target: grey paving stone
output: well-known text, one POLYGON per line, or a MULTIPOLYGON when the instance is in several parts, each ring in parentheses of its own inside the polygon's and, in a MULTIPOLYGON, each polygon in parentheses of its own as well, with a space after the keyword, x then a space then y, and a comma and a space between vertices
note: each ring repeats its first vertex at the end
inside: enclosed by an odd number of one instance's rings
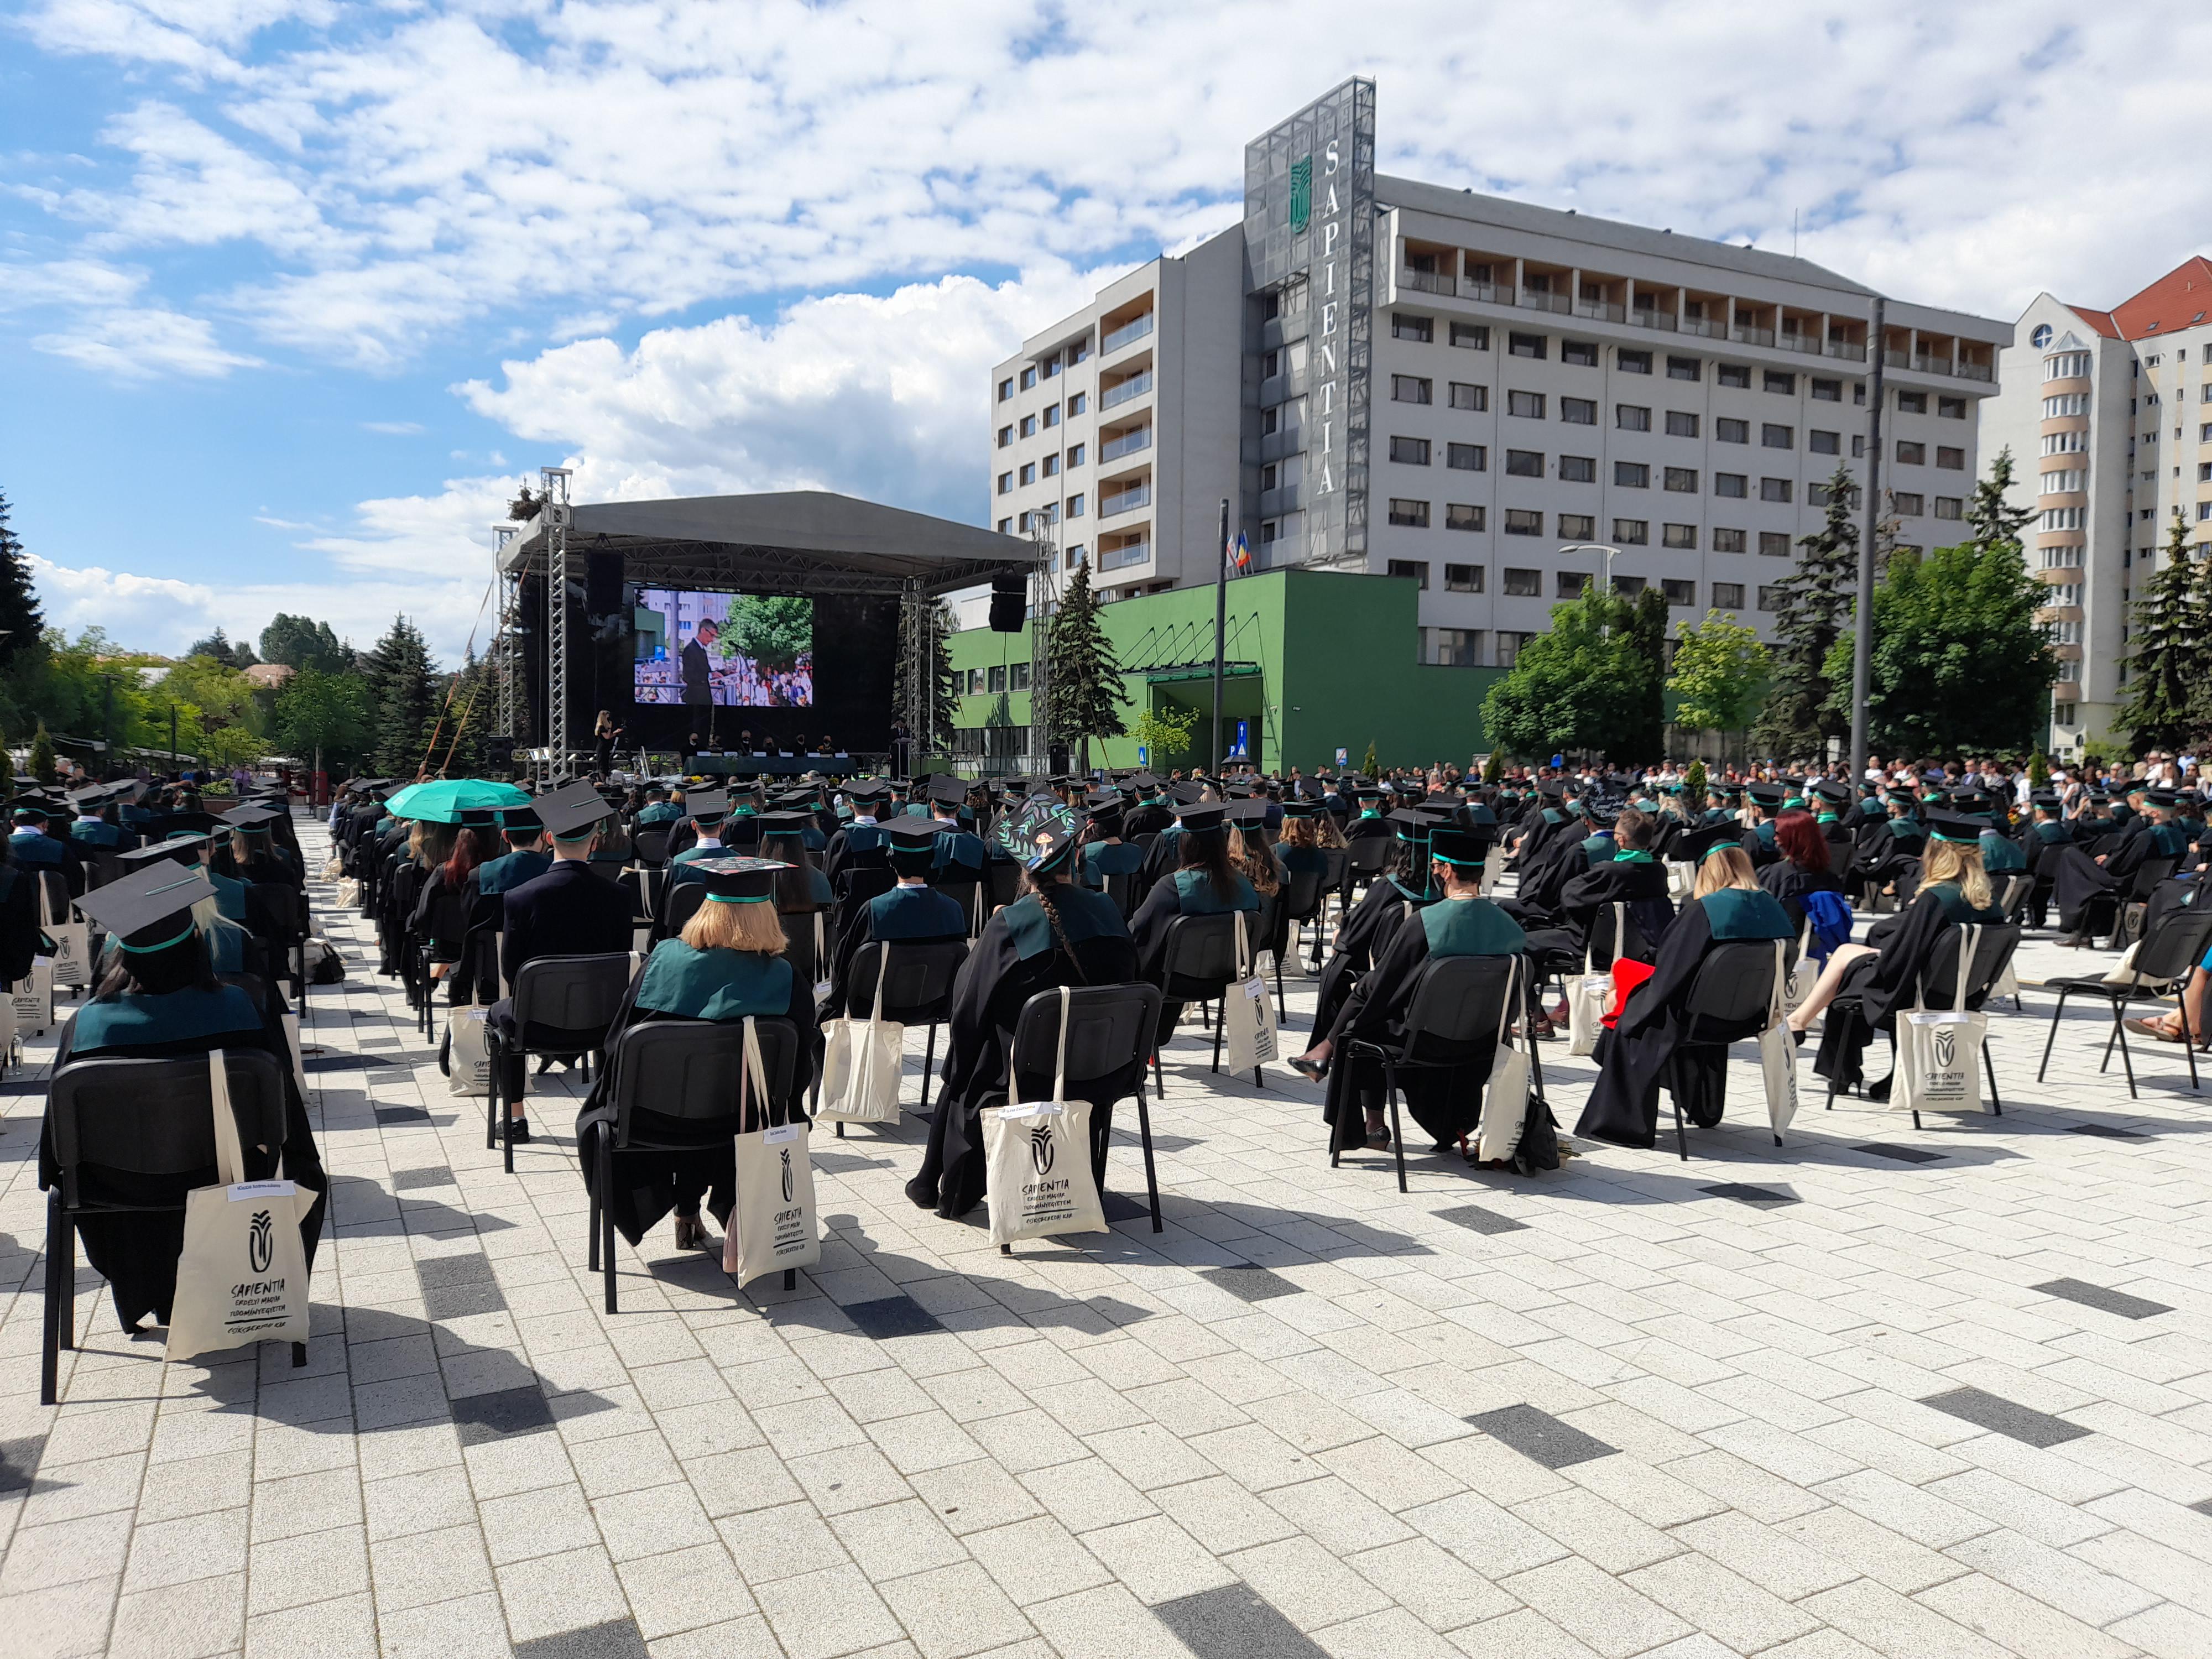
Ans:
POLYGON ((1613 1455, 1619 1449, 1532 1406, 1522 1404, 1467 1416, 1466 1422, 1547 1468, 1559 1469, 1613 1455))
POLYGON ((1249 1304, 1298 1293, 1299 1286, 1270 1270, 1249 1262, 1201 1270, 1200 1276, 1249 1304))
POLYGON ((374 1109, 374 1115, 379 1127, 398 1127, 414 1124, 428 1125, 431 1121, 428 1109, 416 1106, 379 1106, 374 1109))
POLYGON ((425 1291, 492 1279, 494 1276, 489 1260, 480 1250, 465 1253, 417 1258, 414 1265, 417 1278, 425 1291))
POLYGON ((516 1659, 650 1659, 649 1652, 633 1617, 514 1643, 513 1651, 516 1659))
POLYGON ((1528 1229, 1527 1224, 1474 1205, 1466 1205, 1436 1212, 1437 1218, 1488 1237, 1528 1229))
POLYGON ((1931 1149, 1916 1146, 1885 1144, 1866 1144, 1851 1148, 1855 1152, 1899 1162, 1918 1164, 1942 1161, 1945 1155, 1931 1149))
POLYGON ((455 1176, 450 1167, 433 1166, 392 1171, 391 1181, 392 1190, 398 1192, 455 1184, 455 1176))
POLYGON ((2032 1290, 2137 1321, 2174 1311, 2172 1307, 2106 1287, 2068 1277, 2030 1286, 2032 1290))
POLYGON ((1960 1388, 1921 1399, 1920 1404, 2034 1447, 2045 1449, 2089 1435, 2091 1430, 1978 1389, 1960 1388))
POLYGON ((2192 1504, 2189 1507, 2199 1513, 2212 1516, 2212 1498, 2208 1498, 2192 1504))
POLYGON ((2122 1141, 2143 1141, 2154 1139, 2151 1135, 2120 1127, 2098 1124, 2083 1124, 2072 1127, 2069 1133, 2122 1141))
POLYGON ((1239 1583, 1186 1595, 1156 1606, 1153 1612, 1198 1659, 1325 1659, 1326 1651, 1248 1585, 1239 1583))
POLYGON ((463 1447, 520 1437, 554 1428, 556 1419, 542 1389, 534 1385, 465 1396, 452 1402, 453 1415, 463 1447))
POLYGON ((1797 1203, 1799 1200, 1793 1194, 1755 1185, 1736 1182, 1727 1182, 1704 1186, 1699 1190, 1709 1195, 1731 1200, 1758 1206, 1778 1206, 1797 1203))
POLYGON ((427 1312, 434 1320, 457 1319, 471 1316, 505 1311, 508 1305, 497 1284, 487 1280, 424 1290, 424 1303, 427 1312))
POLYGON ((943 1331, 945 1328, 937 1316, 908 1296, 900 1295, 844 1305, 841 1310, 855 1323, 863 1334, 875 1340, 943 1331))
POLYGON ((398 1062, 379 1055, 356 1054, 336 1054, 303 1059, 303 1069, 311 1073, 363 1069, 374 1066, 394 1065, 398 1062))

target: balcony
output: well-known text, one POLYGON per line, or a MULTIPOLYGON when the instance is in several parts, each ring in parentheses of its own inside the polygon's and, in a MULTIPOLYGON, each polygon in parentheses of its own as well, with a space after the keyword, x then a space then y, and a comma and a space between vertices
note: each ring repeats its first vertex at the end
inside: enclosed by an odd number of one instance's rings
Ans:
POLYGON ((2083 647, 2078 643, 2054 642, 2051 647, 2054 658, 2060 662, 2080 662, 2083 660, 2083 647))
POLYGON ((1148 482, 1112 495, 1101 495, 1098 501, 1098 514, 1103 519, 1149 506, 1152 498, 1148 482))
POLYGON ((1776 344, 1776 335, 1772 330, 1750 326, 1738 326, 1729 331, 1729 337, 1737 343, 1771 348, 1776 344))
POLYGON ((1792 334, 1785 332, 1779 336, 1778 343, 1781 349, 1815 356, 1822 353, 1822 343, 1816 336, 1802 333, 1792 334))
POLYGON ((1632 307, 1628 313, 1627 321, 1636 325, 1667 331, 1676 331, 1680 326, 1679 320, 1672 312, 1662 312, 1656 307, 1632 307))
POLYGON ((1513 285, 1469 280, 1461 283, 1459 287, 1460 297, 1512 307, 1516 301, 1516 291, 1513 285))
POLYGON ((1626 321, 1625 307, 1605 301, 1582 301, 1576 303, 1572 314, 1582 318, 1619 324, 1626 321))
MULTIPOLYGON (((1099 403, 1102 409, 1114 408, 1151 392, 1153 386, 1153 373, 1149 368, 1134 376, 1101 391, 1099 403)), ((1146 323, 1147 330, 1151 326, 1148 317, 1146 323)))
POLYGON ((1718 340, 1726 337, 1726 326, 1721 320, 1714 319, 1685 317, 1680 322, 1680 332, 1687 336, 1718 340))
POLYGON ((1448 274, 1420 271, 1408 269, 1401 273, 1400 287, 1422 292, 1452 296, 1457 294, 1457 284, 1455 278, 1448 274))
POLYGON ((1124 456, 1150 448, 1152 437, 1152 427, 1148 425, 1134 428, 1106 440, 1100 444, 1098 453, 1100 464, 1110 463, 1124 456))
POLYGON ((1101 550, 1098 555, 1097 568, 1103 573, 1149 562, 1152 557, 1152 544, 1148 540, 1116 548, 1101 550))
POLYGON ((1831 340, 1824 346, 1825 355, 1844 360, 1862 362, 1865 362, 1867 355, 1865 345, 1847 341, 1831 340))
POLYGON ((2081 682, 2078 679, 2061 679, 2055 682, 2051 688, 2051 696, 2056 702, 2077 702, 2081 700, 2081 682))
POLYGON ((1155 312, 1147 311, 1128 323, 1103 336, 1100 343, 1100 356, 1109 354, 1152 333, 1155 323, 1155 312))
POLYGON ((1957 377, 1984 383, 1993 383, 1994 378, 1993 366, 1962 362, 1958 364, 1955 371, 1957 377))
POLYGON ((1519 308, 1552 312, 1559 314, 1569 314, 1571 309, 1571 302, 1566 295, 1524 289, 1518 295, 1516 303, 1519 308))

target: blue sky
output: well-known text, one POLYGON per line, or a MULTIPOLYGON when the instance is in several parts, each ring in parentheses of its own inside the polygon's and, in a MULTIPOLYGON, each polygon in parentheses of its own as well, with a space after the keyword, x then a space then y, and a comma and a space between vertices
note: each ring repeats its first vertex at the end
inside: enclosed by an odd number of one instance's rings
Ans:
POLYGON ((2212 180, 2170 137, 2212 37, 2203 9, 2153 3, 2087 25, 2056 3, 1777 8, 1594 3, 1512 10, 1412 0, 1364 28, 1338 3, 1243 4, 726 0, 21 0, 0 17, 0 480, 55 618, 171 649, 218 623, 250 635, 278 608, 323 616, 363 644, 401 608, 456 655, 477 614, 499 501, 541 463, 573 464, 583 497, 823 486, 975 520, 985 510, 987 368, 1113 270, 1231 222, 1244 139, 1350 72, 1376 76, 1384 169, 1784 250, 1798 215, 1802 252, 1903 296, 2009 318, 2039 289, 2107 306, 2197 251, 2212 180))

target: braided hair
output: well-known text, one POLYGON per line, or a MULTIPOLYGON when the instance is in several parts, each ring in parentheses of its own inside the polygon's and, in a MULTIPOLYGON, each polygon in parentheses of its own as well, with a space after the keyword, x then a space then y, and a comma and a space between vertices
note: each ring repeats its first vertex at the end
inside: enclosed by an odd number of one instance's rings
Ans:
POLYGON ((1067 936, 1056 905, 1051 895, 1051 889, 1066 883, 1067 878, 1064 872, 1030 871, 1025 873, 1027 884, 1043 911, 1058 947, 1066 956, 1079 981, 1088 985, 1089 981, 1067 936))

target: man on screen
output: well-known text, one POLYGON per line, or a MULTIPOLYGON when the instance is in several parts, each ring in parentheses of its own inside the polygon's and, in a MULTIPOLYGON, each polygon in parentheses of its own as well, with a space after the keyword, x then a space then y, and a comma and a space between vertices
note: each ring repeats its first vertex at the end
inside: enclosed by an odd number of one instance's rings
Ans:
POLYGON ((708 706, 713 702, 710 686, 710 660, 707 647, 716 639, 719 630, 717 623, 712 617, 701 619, 691 639, 681 650, 684 704, 708 706))

